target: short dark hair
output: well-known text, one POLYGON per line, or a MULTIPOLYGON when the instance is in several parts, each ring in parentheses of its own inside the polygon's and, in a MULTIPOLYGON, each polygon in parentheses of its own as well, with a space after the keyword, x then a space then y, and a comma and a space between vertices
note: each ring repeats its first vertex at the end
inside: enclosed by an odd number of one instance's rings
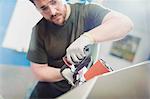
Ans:
POLYGON ((34 0, 28 0, 31 2, 34 4, 34 0))

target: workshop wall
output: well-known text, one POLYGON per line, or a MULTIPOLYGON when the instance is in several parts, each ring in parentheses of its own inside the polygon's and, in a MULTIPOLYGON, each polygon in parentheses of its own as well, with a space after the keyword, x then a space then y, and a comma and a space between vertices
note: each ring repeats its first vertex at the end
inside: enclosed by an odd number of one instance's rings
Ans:
POLYGON ((148 44, 150 35, 150 27, 149 29, 150 24, 149 20, 150 12, 149 10, 150 6, 150 1, 148 0, 104 0, 103 4, 108 7, 115 10, 120 12, 123 13, 131 18, 134 24, 134 27, 132 31, 130 32, 129 33, 130 36, 136 37, 140 39, 140 41, 136 50, 136 52, 133 61, 128 61, 122 58, 116 57, 117 56, 112 56, 110 53, 113 43, 114 42, 107 42, 101 43, 101 48, 100 57, 102 58, 115 69, 118 69, 133 65, 134 64, 149 60, 150 52, 150 44, 148 44))
POLYGON ((7 28, 9 24, 9 22, 11 18, 11 16, 15 7, 16 1, 17 0, 0 0, 0 60, 0 64, 7 64, 16 65, 21 66, 19 65, 25 66, 29 66, 29 62, 26 58, 26 54, 24 53, 20 53, 14 50, 3 48, 1 47, 2 45, 2 43, 4 39, 7 28))

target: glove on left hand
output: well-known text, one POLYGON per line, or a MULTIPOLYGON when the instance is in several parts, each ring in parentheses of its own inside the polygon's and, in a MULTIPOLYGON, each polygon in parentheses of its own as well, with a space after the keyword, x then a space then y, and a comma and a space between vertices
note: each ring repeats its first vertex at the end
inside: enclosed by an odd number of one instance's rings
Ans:
POLYGON ((78 63, 86 56, 84 50, 85 47, 89 45, 95 43, 91 40, 90 39, 90 38, 85 35, 82 35, 74 41, 67 49, 66 51, 67 61, 68 61, 72 64, 74 64, 78 63))

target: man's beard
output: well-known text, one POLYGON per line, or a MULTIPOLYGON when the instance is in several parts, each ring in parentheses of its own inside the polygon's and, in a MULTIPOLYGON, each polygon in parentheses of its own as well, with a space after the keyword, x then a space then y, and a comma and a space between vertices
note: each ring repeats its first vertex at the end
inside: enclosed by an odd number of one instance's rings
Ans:
POLYGON ((62 14, 57 14, 53 16, 51 16, 51 22, 57 25, 63 25, 65 20, 65 16, 64 18, 62 14), (58 22, 61 20, 63 22, 58 22))

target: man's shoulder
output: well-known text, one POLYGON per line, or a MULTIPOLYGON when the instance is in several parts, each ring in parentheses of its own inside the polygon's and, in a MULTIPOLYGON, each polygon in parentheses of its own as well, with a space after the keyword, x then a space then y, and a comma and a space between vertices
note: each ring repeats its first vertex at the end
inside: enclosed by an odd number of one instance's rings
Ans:
POLYGON ((77 6, 86 6, 84 7, 89 6, 103 6, 99 4, 89 3, 90 4, 81 3, 73 3, 75 4, 70 4, 68 5, 77 6))
POLYGON ((41 37, 45 36, 45 27, 47 22, 46 19, 42 18, 33 28, 33 30, 32 30, 34 34, 41 37))
POLYGON ((85 11, 90 9, 94 9, 91 11, 93 11, 96 9, 98 9, 104 6, 96 4, 90 4, 78 3, 74 3, 76 4, 71 4, 69 5, 73 7, 71 8, 79 9, 81 11, 85 11))
POLYGON ((68 4, 72 7, 77 8, 83 7, 87 4, 77 3, 73 3, 75 4, 68 4))

